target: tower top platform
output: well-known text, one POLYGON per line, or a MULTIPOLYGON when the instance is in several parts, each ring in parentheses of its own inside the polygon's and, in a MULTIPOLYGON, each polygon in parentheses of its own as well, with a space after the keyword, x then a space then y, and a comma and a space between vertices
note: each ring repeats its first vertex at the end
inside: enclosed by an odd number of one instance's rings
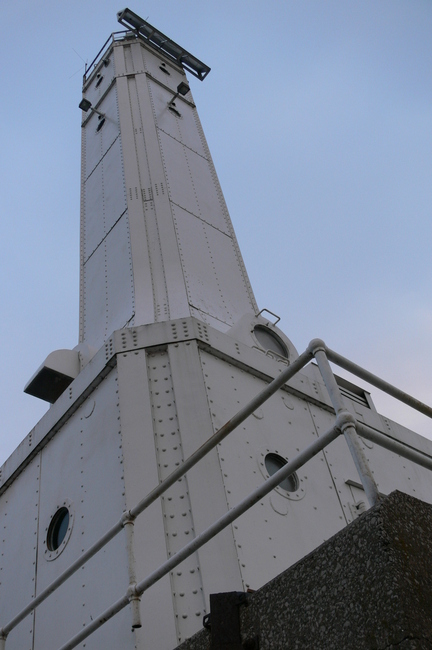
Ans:
POLYGON ((158 51, 161 51, 186 70, 202 81, 210 73, 210 68, 198 59, 147 22, 129 9, 125 8, 117 13, 118 22, 129 29, 133 29, 138 34, 145 39, 149 45, 158 51))

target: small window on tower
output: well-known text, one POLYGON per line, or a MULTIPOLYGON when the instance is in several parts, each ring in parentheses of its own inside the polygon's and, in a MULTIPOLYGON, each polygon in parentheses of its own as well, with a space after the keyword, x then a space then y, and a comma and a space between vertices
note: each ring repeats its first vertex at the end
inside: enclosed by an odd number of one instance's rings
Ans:
POLYGON ((279 336, 269 328, 259 324, 254 327, 253 333, 257 341, 262 348, 272 351, 282 357, 288 358, 288 351, 285 344, 279 336))
POLYGON ((105 122, 105 117, 99 116, 99 122, 96 130, 99 132, 103 126, 105 122))
POLYGON ((69 499, 65 499, 59 508, 58 506, 52 517, 45 531, 46 535, 44 542, 45 547, 44 556, 45 560, 49 562, 55 560, 64 550, 71 535, 73 524, 74 515, 73 504, 69 499))
MULTIPOLYGON (((273 453, 268 453, 265 457, 265 466, 269 475, 272 476, 283 467, 287 464, 287 460, 277 454, 273 453)), ((292 474, 285 478, 279 483, 279 487, 286 491, 291 493, 296 492, 299 488, 299 480, 297 475, 294 471, 292 474)))
POLYGON ((99 86, 102 82, 104 77, 102 75, 98 74, 97 76, 99 77, 97 82, 96 83, 96 88, 99 87, 99 86))
POLYGON ((57 511, 52 519, 48 530, 47 539, 47 546, 49 551, 53 551, 57 550, 65 539, 69 524, 69 512, 66 507, 62 507, 57 511))
POLYGON ((167 75, 170 75, 170 72, 166 69, 165 64, 162 63, 159 67, 160 70, 167 75))
POLYGON ((168 107, 170 111, 178 117, 181 117, 181 113, 175 108, 175 104, 173 103, 168 107))

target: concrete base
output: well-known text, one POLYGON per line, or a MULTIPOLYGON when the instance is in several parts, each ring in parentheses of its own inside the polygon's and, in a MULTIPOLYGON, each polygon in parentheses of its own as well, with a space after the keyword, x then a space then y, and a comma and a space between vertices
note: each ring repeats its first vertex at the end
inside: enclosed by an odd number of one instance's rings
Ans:
POLYGON ((240 648, 260 650, 328 650, 354 649, 396 650, 432 649, 432 506, 400 492, 396 491, 303 559, 249 597, 247 605, 239 604, 241 639, 238 644, 228 639, 226 644, 212 642, 212 633, 205 629, 179 646, 178 650, 236 650, 240 648))

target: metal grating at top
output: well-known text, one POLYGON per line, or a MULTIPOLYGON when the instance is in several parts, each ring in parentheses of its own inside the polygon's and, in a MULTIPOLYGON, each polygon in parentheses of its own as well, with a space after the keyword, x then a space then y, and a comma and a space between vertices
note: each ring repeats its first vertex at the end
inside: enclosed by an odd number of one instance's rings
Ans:
POLYGON ((210 68, 183 48, 170 39, 165 35, 129 9, 125 9, 117 13, 118 22, 124 26, 135 31, 147 41, 150 46, 159 51, 161 51, 192 74, 201 80, 205 78, 210 71, 210 68))

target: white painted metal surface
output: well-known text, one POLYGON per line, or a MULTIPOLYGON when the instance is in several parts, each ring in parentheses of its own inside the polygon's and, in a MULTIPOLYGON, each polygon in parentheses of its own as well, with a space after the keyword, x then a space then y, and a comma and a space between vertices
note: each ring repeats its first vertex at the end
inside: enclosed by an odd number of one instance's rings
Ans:
MULTIPOLYGON (((134 522, 133 542, 119 521, 187 459, 274 379, 296 366, 298 354, 290 340, 257 309, 191 95, 175 98, 175 113, 167 106, 185 73, 170 59, 131 34, 113 40, 85 81, 84 94, 105 117, 104 125, 95 113, 83 114, 80 337, 81 372, 0 470, 1 563, 0 568, 0 628, 5 625, 111 529, 110 541, 10 632, 6 642, 7 650, 52 650, 75 647, 98 622, 99 615, 119 600, 126 606, 135 581, 159 574, 161 565, 262 486, 269 476, 268 453, 290 461, 307 448, 319 448, 324 433, 333 430, 336 416, 317 365, 309 365, 294 376, 197 463, 183 476, 177 475, 168 490, 156 498, 134 522), (47 548, 47 533, 55 513, 62 507, 69 509, 69 522, 65 538, 56 549, 47 548), (264 339, 253 332, 257 325, 266 331, 264 339)), ((128 605, 85 640, 85 648, 168 650, 200 628, 210 593, 260 587, 359 515, 369 505, 345 441, 341 436, 297 470, 297 481, 290 490, 279 486, 259 498, 259 502, 145 592, 140 603, 142 628, 131 630, 134 619, 128 605)), ((381 493, 399 489, 432 502, 430 471, 363 438, 361 445, 381 493)), ((378 415, 368 394, 343 382, 344 408, 373 429, 432 460, 432 443, 378 415)))
MULTIPOLYGON (((40 528, 59 503, 72 503, 75 521, 69 541, 57 560, 46 563, 53 577, 65 567, 69 549, 79 550, 83 532, 88 539, 85 549, 117 519, 123 508, 129 507, 171 469, 181 467, 182 459, 208 439, 216 427, 230 417, 266 384, 265 378, 280 375, 281 360, 190 318, 119 331, 93 359, 55 406, 60 423, 70 411, 74 412, 51 441, 52 421, 46 417, 45 438, 39 436, 40 452, 33 451, 34 459, 40 459, 45 472, 41 486, 50 485, 40 491, 39 544, 43 550, 46 531, 40 528), (100 378, 102 382, 76 410, 75 405, 100 378), (118 366, 104 377, 105 369, 114 363, 118 366)), ((321 453, 298 472, 299 488, 293 495, 277 488, 227 530, 198 551, 166 580, 142 599, 143 629, 133 632, 134 644, 145 649, 149 633, 156 648, 167 648, 200 626, 201 599, 216 591, 260 586, 349 521, 351 501, 344 494, 331 460, 321 453), (155 622, 155 611, 164 624, 155 622)), ((314 367, 309 367, 290 381, 290 390, 280 390, 214 451, 145 513, 135 532, 136 573, 138 578, 157 570, 167 556, 183 547, 193 534, 203 530, 262 483, 266 475, 262 456, 271 451, 291 459, 334 422, 324 387, 314 367)), ((49 598, 36 612, 36 635, 49 630, 49 620, 62 621, 66 614, 69 623, 57 627, 70 631, 69 624, 80 630, 88 600, 83 598, 82 574, 96 581, 87 587, 93 609, 92 618, 125 592, 128 582, 126 542, 122 532, 118 537, 62 587, 57 596, 49 598), (107 560, 121 572, 117 579, 103 575, 107 560), (67 609, 61 598, 75 599, 67 609), (106 584, 101 596, 99 573, 106 584), (112 560, 106 556, 112 548, 112 560)), ((116 633, 130 635, 131 615, 127 608, 108 624, 107 631, 115 627, 116 633)), ((355 403, 356 415, 382 429, 381 417, 368 407, 355 403)), ((431 455, 431 444, 411 433, 400 441, 431 455)), ((104 628, 88 639, 89 647, 110 647, 112 633, 102 636, 104 628)), ((16 469, 25 468, 11 486, 30 478, 31 463, 27 468, 20 458, 16 469)), ((335 461, 339 468, 352 471, 349 455, 335 461)), ((47 570, 39 559, 36 574, 42 572, 41 590, 47 583, 47 570)), ((405 488, 404 479, 397 473, 388 489, 405 488)), ((350 475, 347 491, 359 490, 359 479, 350 475)), ((26 500, 28 492, 25 485, 16 498, 26 500)), ((13 478, 13 464, 3 479, 6 483, 13 478)), ((396 437, 392 423, 388 422, 387 434, 396 437)), ((4 501, 15 492, 10 488, 4 494, 4 501)), ((426 493, 417 496, 428 499, 429 487, 425 482, 426 493)), ((6 643, 12 645, 16 628, 6 643)), ((52 647, 42 635, 44 647, 52 647)))
MULTIPOLYGON (((298 473, 299 490, 293 493, 279 488, 234 524, 234 537, 242 574, 243 588, 256 589, 312 550, 326 539, 328 530, 335 532, 346 524, 329 472, 320 454, 298 473)), ((223 475, 228 506, 232 507, 251 492, 269 476, 264 463, 266 454, 274 453, 288 460, 314 441, 316 436, 308 402, 300 398, 279 392, 264 404, 218 447, 218 455, 223 475)), ((201 356, 215 429, 223 425, 240 407, 256 395, 266 385, 262 380, 203 351, 201 356)))
MULTIPOLYGON (((35 571, 38 541, 38 529, 39 489, 41 465, 40 457, 33 460, 27 467, 25 472, 9 488, 0 500, 1 524, 2 536, 1 534, 0 599, 2 620, 6 622, 18 613, 35 596, 35 571)), ((12 632, 8 641, 8 648, 19 649, 32 647, 32 639, 34 631, 34 614, 32 613, 12 632)))
POLYGON ((84 95, 105 117, 105 122, 95 113, 83 113, 82 234, 81 339, 97 349, 113 330, 128 324, 141 324, 187 316, 194 314, 224 331, 246 312, 256 312, 256 305, 198 116, 190 93, 168 105, 184 75, 181 69, 136 38, 114 42, 84 85, 84 95))
MULTIPOLYGON (((155 439, 156 460, 160 481, 164 480, 173 471, 182 464, 184 457, 182 445, 182 436, 179 427, 173 381, 168 350, 151 352, 146 356, 152 406, 153 428, 155 439)), ((192 634, 197 629, 196 620, 201 621, 206 611, 200 568, 198 557, 194 554, 177 570, 171 573, 171 586, 178 642, 192 634)), ((183 477, 173 485, 161 499, 161 507, 163 515, 167 555, 171 556, 182 548, 195 534, 193 517, 187 477, 183 477)))
MULTIPOLYGON (((35 596, 100 536, 100 531, 108 528, 121 514, 125 507, 121 436, 118 419, 117 378, 115 369, 45 446, 5 492, 0 501, 8 522, 2 544, 2 573, 5 577, 0 586, 0 599, 5 616, 12 618, 29 599, 29 591, 35 596), (46 543, 49 524, 53 515, 63 504, 68 507, 72 521, 70 534, 65 545, 56 552, 50 553, 46 543)), ((127 587, 127 564, 124 540, 116 538, 102 552, 87 564, 36 611, 33 626, 29 616, 8 637, 8 648, 19 650, 26 648, 55 649, 75 632, 77 627, 85 625, 127 587), (26 630, 26 642, 22 639, 26 630)), ((87 644, 87 648, 98 648, 109 640, 125 647, 130 627, 129 613, 124 612, 116 623, 101 631, 87 644)))

